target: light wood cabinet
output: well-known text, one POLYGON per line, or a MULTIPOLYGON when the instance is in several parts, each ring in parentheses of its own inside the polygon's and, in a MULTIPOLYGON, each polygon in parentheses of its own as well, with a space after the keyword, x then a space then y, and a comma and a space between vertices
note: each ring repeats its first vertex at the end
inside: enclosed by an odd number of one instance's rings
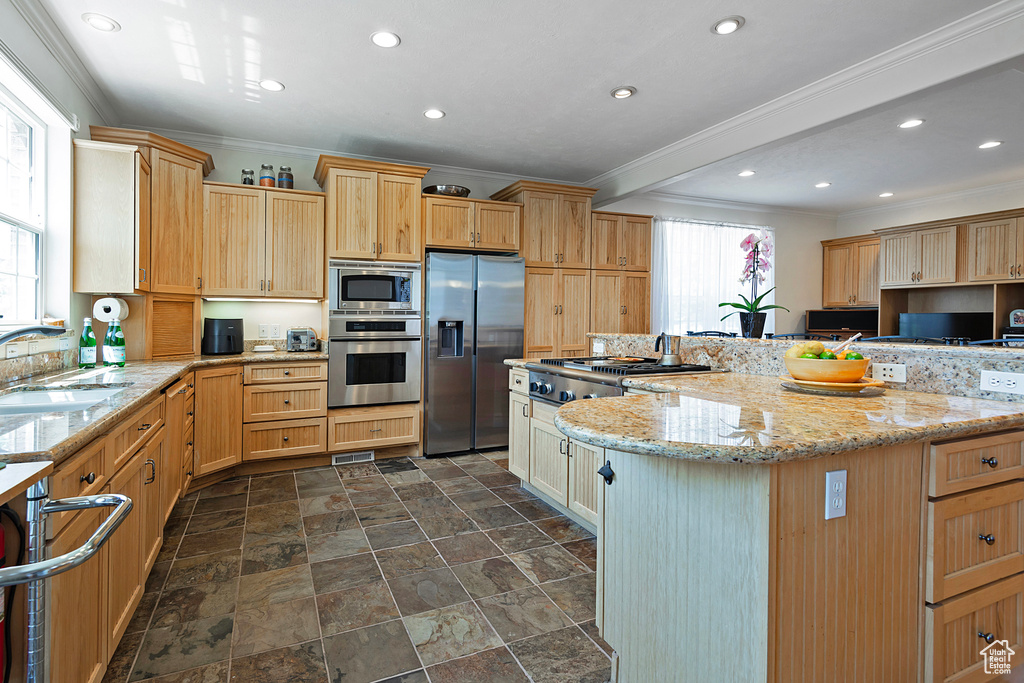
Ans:
POLYGON ((822 303, 823 307, 844 307, 877 306, 879 302, 879 265, 880 239, 876 236, 861 236, 861 237, 822 241, 823 253, 823 274, 822 303))
POLYGON ((162 532, 165 521, 164 512, 164 479, 171 479, 166 455, 165 442, 166 429, 162 429, 145 446, 140 452, 144 462, 144 474, 142 497, 139 503, 143 521, 143 579, 147 576, 154 563, 161 546, 163 538, 162 532))
POLYGON ((957 225, 882 234, 880 246, 881 288, 905 285, 921 285, 954 283, 957 279, 957 225))
POLYGON ((165 415, 166 435, 164 449, 165 461, 161 487, 162 515, 164 524, 169 517, 174 505, 182 493, 185 480, 185 454, 192 446, 186 444, 194 422, 194 372, 189 374, 167 389, 165 393, 165 415))
POLYGON ((151 154, 152 176, 151 266, 152 272, 151 290, 155 292, 183 294, 198 294, 200 290, 200 241, 202 221, 202 194, 203 164, 191 159, 155 148, 151 154))
MULTIPOLYGON (((102 436, 80 450, 51 474, 49 496, 53 499, 92 495, 99 493, 107 483, 113 471, 111 452, 107 447, 107 439, 102 436)), ((48 514, 47 519, 48 538, 53 538, 80 513, 71 511, 48 514)))
POLYGON ((558 353, 563 356, 572 357, 589 355, 589 343, 587 336, 589 321, 590 281, 590 271, 578 270, 558 269, 558 310, 556 318, 558 353))
POLYGON ((528 480, 530 484, 563 506, 568 506, 568 457, 566 453, 568 440, 548 419, 533 417, 530 422, 530 467, 528 480))
POLYGON ((556 267, 559 262, 558 245, 558 232, 560 215, 559 206, 559 195, 551 192, 537 191, 527 191, 513 196, 513 200, 523 203, 523 236, 521 242, 521 254, 524 258, 526 267, 556 267))
POLYGON ((293 384, 288 383, 251 386, 245 386, 243 393, 243 422, 250 422, 319 417, 325 417, 327 409, 327 382, 309 382, 293 384))
POLYGON ((289 298, 324 298, 324 198, 322 194, 280 189, 266 189, 218 183, 205 183, 204 187, 203 274, 205 295, 289 298))
POLYGON ((320 155, 313 177, 326 193, 326 245, 329 258, 379 259, 393 261, 420 261, 422 249, 421 198, 421 180, 429 168, 376 162, 324 155, 320 155))
POLYGON ((521 205, 506 202, 478 201, 465 198, 443 197, 432 195, 423 195, 426 246, 447 248, 505 252, 519 252, 521 205))
POLYGON ((967 280, 973 282, 994 282, 1016 280, 1024 280, 1024 218, 1011 218, 971 223, 967 225, 968 241, 967 280))
POLYGON ((552 357, 557 355, 556 319, 558 310, 558 277, 555 269, 537 268, 525 268, 524 349, 525 357, 552 357))
POLYGON ((529 181, 519 181, 490 196, 492 200, 522 203, 522 237, 520 245, 520 253, 524 258, 527 267, 558 267, 584 269, 591 267, 591 199, 596 190, 591 188, 529 181))
POLYGON ((929 483, 929 495, 936 497, 1011 480, 1024 478, 1024 433, 1016 431, 934 444, 930 447, 929 483))
POLYGON ((640 272, 614 273, 607 271, 593 271, 591 290, 591 298, 589 331, 596 333, 650 334, 650 293, 649 274, 640 272))
POLYGON ((584 270, 526 268, 525 331, 525 352, 528 357, 553 356, 571 356, 588 355, 589 346, 586 335, 589 323, 590 271, 584 270))
MULTIPOLYGON (((107 653, 114 652, 143 594, 145 579, 144 556, 146 519, 144 505, 136 505, 101 550, 102 562, 107 568, 106 582, 107 586, 106 626, 105 635, 107 653)), ((133 501, 142 501, 146 468, 143 453, 139 452, 110 480, 109 493, 123 494, 133 501)))
POLYGON ((592 248, 591 267, 596 270, 635 271, 650 271, 652 227, 652 217, 632 214, 620 214, 593 211, 592 216, 592 248))
POLYGON ((420 431, 420 408, 418 404, 361 408, 347 408, 331 410, 328 415, 328 452, 338 452, 418 443, 420 431))
POLYGON ((570 440, 567 448, 569 455, 568 470, 568 508, 582 519, 596 525, 598 524, 603 513, 604 490, 605 484, 603 478, 596 473, 605 463, 605 449, 587 444, 570 440))
POLYGON ((302 419, 252 423, 243 425, 243 461, 247 461, 278 458, 309 454, 323 453, 327 452, 327 418, 302 419))
MULTIPOLYGON (((106 670, 108 647, 106 628, 107 590, 107 566, 102 552, 74 569, 54 576, 49 581, 50 601, 49 612, 56 617, 50 620, 50 641, 48 650, 50 681, 71 681, 83 683, 100 683, 106 670)), ((52 543, 49 551, 52 558, 81 547, 98 527, 107 510, 88 510, 79 514, 74 520, 52 543)))
POLYGON ((530 441, 531 437, 530 420, 530 413, 531 401, 527 395, 523 395, 515 391, 510 391, 509 398, 509 472, 524 480, 529 480, 530 470, 530 441))
POLYGON ((122 421, 111 433, 109 444, 111 451, 111 471, 115 471, 121 468, 136 451, 164 425, 164 401, 162 396, 151 401, 127 419, 122 421))
POLYGON ((228 366, 199 369, 195 374, 194 472, 195 476, 202 476, 240 463, 242 453, 242 366, 228 366))
POLYGON ((560 197, 559 207, 560 215, 558 237, 559 268, 585 269, 590 267, 591 257, 591 197, 563 193, 560 197))
POLYGON ((327 363, 320 361, 311 361, 309 362, 283 363, 261 363, 245 365, 243 373, 245 384, 270 384, 286 382, 296 382, 327 381, 327 363))

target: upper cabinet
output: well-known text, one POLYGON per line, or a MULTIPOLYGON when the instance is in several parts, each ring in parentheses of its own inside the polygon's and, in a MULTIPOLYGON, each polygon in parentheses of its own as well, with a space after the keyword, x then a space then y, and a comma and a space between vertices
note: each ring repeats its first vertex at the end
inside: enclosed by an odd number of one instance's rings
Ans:
POLYGON ((206 182, 204 189, 203 258, 203 294, 213 296, 231 296, 289 298, 324 298, 324 197, 321 193, 206 182))
POLYGON ((879 302, 879 266, 880 238, 874 235, 822 241, 823 253, 823 290, 822 303, 823 307, 870 307, 877 306, 879 302))
POLYGON ((599 270, 650 271, 651 260, 652 216, 621 214, 592 211, 591 252, 591 268, 599 270))
POLYGON ((890 287, 953 283, 957 281, 957 225, 930 228, 884 232, 881 236, 881 287, 890 287))
POLYGON ((320 155, 313 177, 326 193, 326 234, 327 256, 331 258, 352 258, 397 261, 420 261, 423 247, 421 219, 421 180, 429 168, 376 162, 325 155, 320 155))
POLYGON ((484 201, 465 198, 423 195, 426 246, 480 251, 519 252, 522 205, 506 202, 484 201))
POLYGON ((147 290, 156 293, 194 295, 200 293, 202 202, 202 180, 213 168, 212 158, 204 152, 149 132, 92 126, 90 130, 93 142, 75 141, 75 291, 90 293, 136 293, 147 290), (133 260, 113 264, 103 254, 132 253, 133 260))
POLYGON ((1024 280, 1024 218, 1011 218, 971 223, 967 225, 968 234, 968 246, 967 277, 970 282, 987 282, 1017 280, 1024 280))
POLYGON ((526 267, 570 268, 587 269, 591 268, 591 199, 596 190, 590 188, 525 181, 519 181, 490 196, 492 200, 521 203, 523 227, 519 253, 525 258, 526 267))

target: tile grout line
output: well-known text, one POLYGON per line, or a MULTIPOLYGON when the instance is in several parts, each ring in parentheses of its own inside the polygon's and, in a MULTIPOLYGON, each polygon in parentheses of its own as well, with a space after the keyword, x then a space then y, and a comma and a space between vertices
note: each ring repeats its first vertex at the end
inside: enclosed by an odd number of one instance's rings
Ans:
MULTIPOLYGON (((327 658, 327 646, 324 638, 323 629, 320 617, 320 612, 318 600, 319 596, 312 581, 312 564, 310 554, 308 541, 309 537, 305 532, 305 528, 302 504, 302 499, 298 498, 300 534, 302 533, 304 544, 306 548, 306 563, 310 570, 311 584, 313 590, 314 602, 318 631, 320 635, 319 639, 326 676, 330 681, 330 665, 327 658)), ((351 504, 342 482, 340 475, 336 468, 332 466, 331 468, 338 479, 338 482, 346 496, 346 501, 351 504)), ((299 496, 297 480, 296 481, 296 495, 299 496)))

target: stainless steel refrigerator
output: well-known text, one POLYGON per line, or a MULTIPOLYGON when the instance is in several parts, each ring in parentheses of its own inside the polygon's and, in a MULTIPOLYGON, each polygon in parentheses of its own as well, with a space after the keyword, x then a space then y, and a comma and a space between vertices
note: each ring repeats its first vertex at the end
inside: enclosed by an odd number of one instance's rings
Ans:
POLYGON ((508 446, 508 367, 502 363, 507 358, 519 358, 523 356, 524 298, 525 267, 523 258, 445 253, 428 253, 426 259, 426 367, 424 453, 430 455, 508 446))

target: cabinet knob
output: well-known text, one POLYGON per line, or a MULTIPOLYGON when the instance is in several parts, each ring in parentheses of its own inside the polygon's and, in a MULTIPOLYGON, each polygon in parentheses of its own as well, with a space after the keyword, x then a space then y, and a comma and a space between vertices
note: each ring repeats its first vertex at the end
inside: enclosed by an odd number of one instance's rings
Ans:
POLYGON ((290 375, 290 371, 286 370, 285 370, 283 374, 286 376, 288 376, 290 375))
POLYGON ((191 447, 193 444, 193 442, 192 441, 188 441, 186 445, 191 447))
POLYGON ((289 399, 284 399, 284 404, 287 405, 291 402, 290 401, 289 399))
POLYGON ((1022 273, 1022 265, 1018 264, 1016 273, 1017 277, 1021 277, 1022 273))
POLYGON ((988 644, 994 643, 995 637, 992 633, 985 633, 979 630, 978 637, 984 640, 988 644))
POLYGON ((80 483, 85 482, 91 485, 95 482, 96 477, 94 472, 91 472, 87 475, 82 475, 80 478, 80 483))
POLYGON ((191 477, 193 475, 193 471, 192 470, 188 470, 190 471, 187 471, 187 475, 191 477))
POLYGON ((996 457, 988 458, 981 458, 981 463, 986 464, 990 466, 990 468, 996 468, 998 465, 998 460, 996 457))
POLYGON ((288 442, 289 438, 288 436, 284 436, 283 439, 284 442, 288 442))
POLYGON ((994 544, 996 539, 992 534, 979 534, 978 539, 986 542, 990 546, 994 544))
POLYGON ((193 416, 193 411, 188 411, 187 414, 187 416, 193 416))

